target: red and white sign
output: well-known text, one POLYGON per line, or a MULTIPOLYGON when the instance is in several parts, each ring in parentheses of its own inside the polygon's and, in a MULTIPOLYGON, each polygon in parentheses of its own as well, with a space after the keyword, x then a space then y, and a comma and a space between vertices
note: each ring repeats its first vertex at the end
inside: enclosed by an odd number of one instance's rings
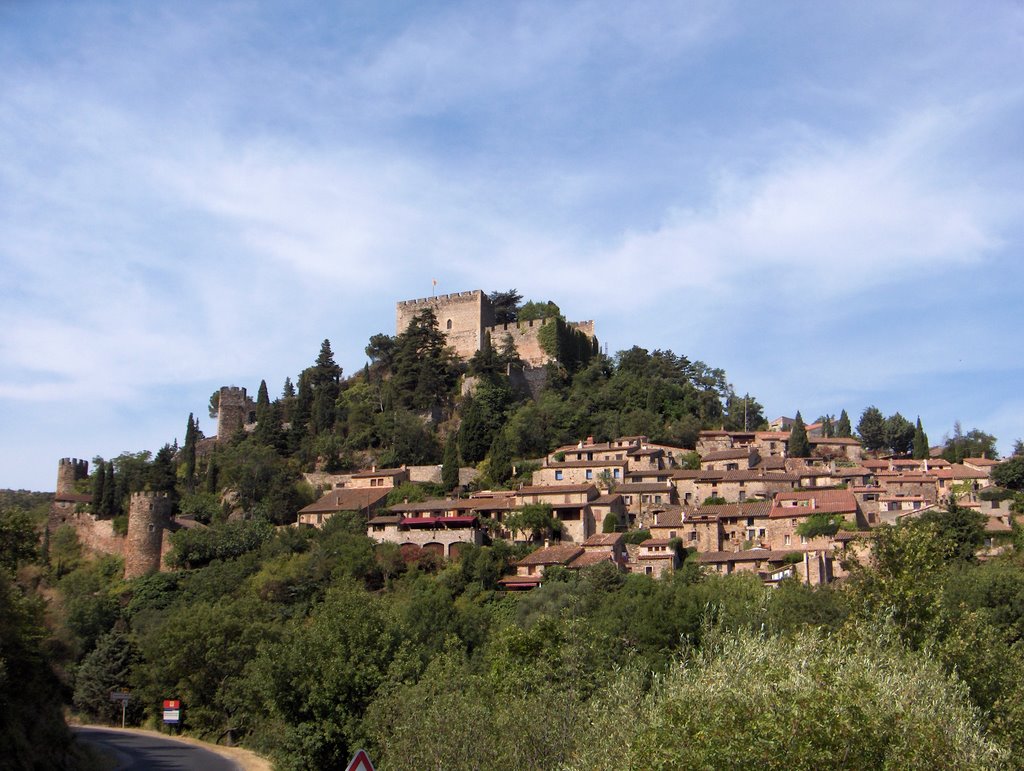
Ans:
POLYGON ((169 699, 163 701, 163 722, 173 724, 180 723, 180 700, 175 700, 169 699))
POLYGON ((360 749, 356 753, 344 771, 374 771, 374 768, 367 754, 364 750, 360 749))

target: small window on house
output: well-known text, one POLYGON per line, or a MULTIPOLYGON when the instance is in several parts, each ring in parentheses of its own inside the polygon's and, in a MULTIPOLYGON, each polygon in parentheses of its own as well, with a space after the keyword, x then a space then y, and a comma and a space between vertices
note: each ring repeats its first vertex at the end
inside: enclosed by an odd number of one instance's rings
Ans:
POLYGON ((791 543, 791 536, 787 534, 784 537, 784 545, 789 546, 791 543))
POLYGON ((446 328, 447 330, 451 330, 453 325, 452 319, 448 319, 446 323, 446 328))
POLYGON ((563 471, 559 470, 555 470, 555 479, 559 481, 563 480, 563 471))
POLYGON ((806 536, 801 536, 801 544, 807 544, 808 540, 806 536))
POLYGON ((153 523, 149 523, 148 528, 149 533, 155 532, 155 524, 153 523))
POLYGON ((691 531, 689 534, 689 541, 694 542, 696 541, 698 536, 696 531, 691 531))
POLYGON ((762 528, 763 529, 759 529, 759 537, 764 538, 766 534, 766 530, 762 528))
POLYGON ((650 566, 646 566, 645 569, 645 574, 650 576, 653 572, 653 568, 650 566))
POLYGON ((750 526, 754 525, 754 518, 752 517, 748 517, 746 523, 749 527, 750 526))
POLYGON ((593 477, 593 472, 591 469, 587 469, 585 473, 585 478, 590 481, 593 477))
POLYGON ((614 469, 613 470, 613 477, 617 480, 620 476, 620 469, 616 468, 614 469))

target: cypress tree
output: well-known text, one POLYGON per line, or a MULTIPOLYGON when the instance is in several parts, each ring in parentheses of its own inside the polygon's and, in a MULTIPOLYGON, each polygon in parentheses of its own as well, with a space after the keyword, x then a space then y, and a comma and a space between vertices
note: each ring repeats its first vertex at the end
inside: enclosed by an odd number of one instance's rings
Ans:
POLYGON ((196 457, 197 425, 191 412, 189 415, 182 454, 183 471, 186 490, 189 492, 193 492, 195 488, 195 479, 196 457))
POLYGON ((450 491, 456 487, 459 483, 459 470, 458 453, 457 434, 453 431, 447 437, 444 449, 443 460, 441 474, 441 484, 445 491, 450 491))
POLYGON ((852 438, 852 426, 848 415, 845 409, 843 409, 836 426, 836 436, 843 438, 852 438))
POLYGON ((918 460, 927 459, 930 453, 929 443, 927 434, 924 432, 920 417, 918 415, 913 441, 913 458, 918 460))
POLYGON ((809 457, 810 453, 810 447, 806 432, 806 428, 800 412, 801 411, 797 411, 791 431, 788 446, 788 457, 803 458, 809 457))
POLYGON ((115 516, 120 513, 114 467, 113 461, 108 461, 105 465, 104 474, 103 493, 102 510, 105 516, 115 516))
POLYGON ((92 494, 93 505, 91 510, 98 516, 103 516, 107 514, 103 508, 105 496, 105 484, 106 476, 105 469, 106 467, 104 462, 101 460, 96 463, 95 471, 93 475, 92 494))

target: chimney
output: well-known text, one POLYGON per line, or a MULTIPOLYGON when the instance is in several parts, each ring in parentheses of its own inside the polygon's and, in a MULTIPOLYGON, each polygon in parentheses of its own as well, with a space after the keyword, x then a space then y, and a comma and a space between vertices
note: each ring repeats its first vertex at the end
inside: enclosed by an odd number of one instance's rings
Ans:
POLYGON ((544 540, 544 548, 549 548, 551 544, 550 540, 547 536, 544 540))
POLYGON ((595 444, 594 443, 594 437, 592 436, 588 436, 586 442, 587 446, 595 444))

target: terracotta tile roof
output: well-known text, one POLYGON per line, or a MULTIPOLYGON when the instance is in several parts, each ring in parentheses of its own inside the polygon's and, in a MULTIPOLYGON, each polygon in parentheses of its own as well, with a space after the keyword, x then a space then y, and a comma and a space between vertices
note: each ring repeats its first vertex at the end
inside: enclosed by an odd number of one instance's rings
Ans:
POLYGON ((577 569, 605 562, 614 562, 613 556, 611 551, 590 551, 581 554, 568 563, 567 567, 571 569, 577 569))
POLYGON ((820 444, 833 445, 860 445, 859 440, 851 438, 837 437, 809 437, 808 441, 812 446, 820 444))
POLYGON ((473 511, 479 506, 478 502, 466 499, 433 499, 427 501, 412 503, 401 503, 390 506, 387 510, 391 512, 403 512, 412 513, 458 511, 473 511))
POLYGON ((520 495, 546 495, 580 493, 586 492, 593 489, 596 494, 596 487, 590 483, 583 483, 583 484, 549 485, 525 486, 516 492, 520 495))
POLYGON ((300 510, 298 514, 323 513, 334 513, 344 511, 359 511, 373 507, 385 499, 389 493, 391 488, 340 488, 327 492, 317 501, 300 510))
POLYGON ((735 517, 769 517, 774 503, 770 500, 716 505, 700 505, 695 512, 696 516, 735 517))
POLYGON ((670 469, 649 469, 645 470, 634 470, 626 473, 626 478, 649 477, 654 477, 664 479, 668 479, 673 478, 674 470, 670 469))
POLYGON ((744 448, 742 449, 734 449, 715 451, 707 453, 701 456, 701 463, 729 460, 748 459, 750 455, 749 449, 744 448))
POLYGON ((1000 464, 1000 461, 982 457, 983 458, 963 458, 963 464, 967 464, 982 467, 992 467, 1000 464))
POLYGON ((87 503, 92 503, 92 494, 74 493, 56 493, 52 499, 56 502, 87 503))
POLYGON ((621 502, 622 495, 616 493, 608 493, 590 501, 590 506, 609 506, 613 505, 617 502, 621 502))
POLYGON ((734 552, 724 551, 703 552, 698 555, 699 562, 706 563, 747 562, 760 561, 781 561, 790 554, 794 553, 803 554, 802 550, 779 550, 754 549, 734 552))
POLYGON ((556 462, 552 462, 542 468, 558 469, 571 468, 617 467, 624 468, 628 465, 628 460, 620 460, 611 459, 607 460, 585 460, 556 462))
POLYGON ((971 469, 960 464, 954 464, 949 468, 937 469, 931 472, 936 478, 943 479, 967 479, 974 480, 987 478, 989 472, 971 469))
POLYGON ((408 473, 407 468, 391 468, 389 469, 363 470, 352 474, 352 478, 365 478, 389 476, 396 476, 408 473))
POLYGON ((583 546, 587 547, 598 546, 614 546, 620 543, 624 536, 622 533, 596 533, 584 541, 583 546))
POLYGON ((856 499, 849 490, 816 490, 795 492, 777 493, 774 499, 770 517, 775 518, 798 517, 821 513, 836 514, 856 513, 857 508, 856 499), (801 505, 789 506, 782 505, 790 501, 796 501, 801 505))
POLYGON ((666 538, 651 538, 644 541, 639 544, 642 547, 666 547, 672 545, 672 539, 666 538))
POLYGON ((657 523, 650 528, 680 527, 686 520, 686 510, 680 506, 669 506, 661 511, 657 511, 655 515, 657 523))
POLYGON ((560 544, 539 549, 527 555, 514 564, 518 566, 566 564, 583 552, 582 547, 576 544, 560 544))
POLYGON ((393 524, 396 525, 400 523, 402 519, 402 517, 398 515, 379 515, 370 519, 367 524, 370 525, 389 525, 393 524))
POLYGON ((671 476, 672 480, 695 479, 701 476, 703 472, 698 469, 676 469, 671 476))
POLYGON ((651 482, 639 483, 638 482, 619 484, 615 489, 617 493, 621 494, 642 493, 671 493, 675 488, 671 483, 651 482))

